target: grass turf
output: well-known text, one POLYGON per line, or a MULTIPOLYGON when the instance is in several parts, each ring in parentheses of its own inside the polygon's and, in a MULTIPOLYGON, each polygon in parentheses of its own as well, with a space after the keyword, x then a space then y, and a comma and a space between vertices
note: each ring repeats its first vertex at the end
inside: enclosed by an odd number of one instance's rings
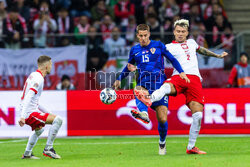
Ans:
POLYGON ((56 139, 54 147, 58 154, 63 158, 59 160, 55 160, 42 156, 42 152, 47 139, 40 139, 32 152, 37 156, 41 158, 40 160, 22 160, 21 156, 24 151, 27 141, 27 140, 18 139, 0 140, 0 167, 46 167, 50 166, 57 167, 108 167, 155 167, 159 166, 164 167, 180 167, 184 166, 197 167, 235 167, 250 167, 250 137, 200 137, 197 142, 197 146, 208 153, 207 155, 186 155, 185 150, 188 139, 187 137, 167 137, 167 155, 163 156, 158 156, 158 138, 72 138, 56 139))

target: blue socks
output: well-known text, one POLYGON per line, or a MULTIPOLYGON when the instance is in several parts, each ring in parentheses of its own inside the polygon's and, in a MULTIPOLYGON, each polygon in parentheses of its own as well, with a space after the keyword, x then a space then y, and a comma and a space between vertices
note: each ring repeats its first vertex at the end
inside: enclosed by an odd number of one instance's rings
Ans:
POLYGON ((158 122, 158 130, 160 137, 160 141, 161 143, 165 143, 165 141, 167 134, 168 126, 168 122, 167 121, 163 124, 158 122))

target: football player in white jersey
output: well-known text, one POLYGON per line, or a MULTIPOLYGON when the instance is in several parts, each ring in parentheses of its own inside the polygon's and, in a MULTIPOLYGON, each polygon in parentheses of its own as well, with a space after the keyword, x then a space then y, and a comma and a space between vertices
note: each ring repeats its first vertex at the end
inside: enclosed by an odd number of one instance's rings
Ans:
POLYGON ((50 74, 51 69, 52 65, 51 58, 47 56, 40 56, 37 61, 38 65, 38 70, 30 74, 26 81, 23 89, 23 93, 21 99, 20 106, 21 116, 18 124, 22 127, 26 124, 32 128, 32 133, 29 138, 26 148, 22 158, 25 159, 40 159, 32 154, 32 150, 38 140, 39 136, 43 133, 45 124, 51 124, 49 131, 47 142, 42 155, 52 158, 57 159, 61 158, 55 151, 53 147, 53 143, 58 132, 62 124, 62 117, 52 114, 43 107, 39 106, 38 101, 41 95, 43 89, 44 81, 44 77, 48 74, 50 74))
MULTIPOLYGON (((187 75, 191 82, 189 83, 180 78, 178 71, 174 69, 172 77, 165 82, 158 90, 155 90, 149 97, 147 91, 140 90, 136 90, 135 93, 139 100, 143 101, 147 106, 151 106, 152 102, 159 101, 164 95, 170 95, 175 96, 179 94, 184 94, 186 98, 186 104, 192 112, 193 121, 190 128, 189 137, 189 142, 186 151, 187 154, 206 154, 206 152, 199 150, 195 145, 201 126, 201 122, 203 115, 204 101, 204 97, 202 91, 201 76, 199 72, 196 52, 197 52, 206 56, 210 56, 220 58, 222 58, 228 55, 225 51, 221 54, 216 54, 203 47, 201 47, 192 39, 187 39, 188 34, 189 24, 188 20, 182 19, 178 20, 174 23, 174 32, 175 40, 171 43, 166 45, 166 47, 180 63, 184 71, 187 75)), ((131 70, 134 70, 134 67, 131 67, 131 70)))

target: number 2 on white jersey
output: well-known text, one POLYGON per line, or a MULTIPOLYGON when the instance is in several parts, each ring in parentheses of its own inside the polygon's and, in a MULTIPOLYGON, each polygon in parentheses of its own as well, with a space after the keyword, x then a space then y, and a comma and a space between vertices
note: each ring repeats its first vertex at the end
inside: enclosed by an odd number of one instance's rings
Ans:
POLYGON ((185 43, 186 44, 181 44, 181 46, 187 56, 187 60, 190 60, 189 49, 188 45, 185 43))

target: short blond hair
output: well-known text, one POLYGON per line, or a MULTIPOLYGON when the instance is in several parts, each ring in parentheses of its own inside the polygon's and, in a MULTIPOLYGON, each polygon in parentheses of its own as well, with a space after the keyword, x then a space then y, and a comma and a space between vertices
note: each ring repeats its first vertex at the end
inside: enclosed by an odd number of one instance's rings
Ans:
POLYGON ((45 63, 50 61, 51 59, 51 57, 44 55, 43 55, 39 57, 37 61, 38 65, 39 66, 43 65, 45 63))
POLYGON ((142 31, 147 30, 149 32, 150 31, 150 27, 146 24, 139 24, 136 29, 136 31, 138 34, 141 29, 142 31))
POLYGON ((174 29, 177 25, 178 26, 184 27, 188 29, 189 27, 189 21, 185 19, 179 19, 181 20, 176 20, 174 23, 174 29))

